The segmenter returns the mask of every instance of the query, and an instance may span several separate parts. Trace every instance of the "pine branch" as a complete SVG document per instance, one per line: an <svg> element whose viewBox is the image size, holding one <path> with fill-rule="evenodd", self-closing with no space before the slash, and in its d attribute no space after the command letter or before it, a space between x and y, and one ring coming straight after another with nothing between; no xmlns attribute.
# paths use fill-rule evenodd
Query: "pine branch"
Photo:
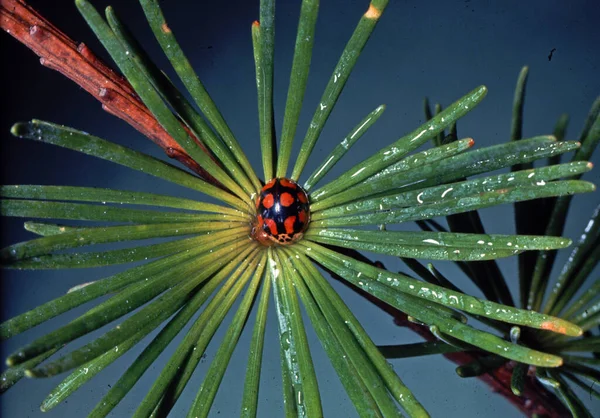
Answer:
<svg viewBox="0 0 600 418"><path fill-rule="evenodd" d="M44 18L22 0L0 0L0 27L38 55L41 64L66 76L101 102L104 110L122 119L162 148L169 157L175 159L212 184L220 184L186 153L163 128L137 96L128 82L104 63L83 43L78 44ZM202 148L206 153L211 155L204 146L187 128L188 133Z"/></svg>
<svg viewBox="0 0 600 418"><path fill-rule="evenodd" d="M42 65L58 71L75 82L102 103L103 109L127 122L162 148L168 156L177 160L213 184L220 185L194 161L173 139L162 127L137 96L128 82L105 64L83 43L77 44L21 0L0 0L0 27L38 55ZM569 415L564 406L552 393L542 387L533 379L527 379L524 394L520 397L513 394L510 388L510 362L490 373L478 376L485 382L528 416L539 415L553 417ZM356 291L393 316L397 325L406 326L427 340L435 339L428 329L408 321L406 315L363 291L350 285ZM467 364L478 358L477 353L469 352L444 354L452 361L460 365ZM346 249L338 249L341 253L352 254L353 258L377 265L358 252ZM210 154L188 129L188 134L198 142L209 155Z"/></svg>
<svg viewBox="0 0 600 418"><path fill-rule="evenodd" d="M492 391L498 393L528 417L539 416L554 418L569 416L569 412L559 400L536 380L534 376L527 376L525 388L521 396L515 395L511 389L512 362L508 362L489 373L485 373L477 377L490 387ZM427 341L434 341L438 339L425 327L408 320L406 314L378 299L361 289L338 277L333 272L329 271L331 276L350 288L393 317L396 325L408 328ZM447 359L460 366L468 364L480 358L477 352L466 352L449 353L443 354ZM377 261L373 262L357 251L335 247L337 251L380 268L385 268L381 262Z"/></svg>

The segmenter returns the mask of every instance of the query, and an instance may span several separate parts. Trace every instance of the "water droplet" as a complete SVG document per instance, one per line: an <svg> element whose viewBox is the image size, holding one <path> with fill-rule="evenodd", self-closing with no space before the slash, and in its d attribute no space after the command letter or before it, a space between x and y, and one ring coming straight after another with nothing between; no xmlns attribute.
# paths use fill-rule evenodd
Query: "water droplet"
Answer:
<svg viewBox="0 0 600 418"><path fill-rule="evenodd" d="M285 350L289 350L291 343L290 339L290 335L289 331L286 331L281 334L280 339L282 347Z"/></svg>

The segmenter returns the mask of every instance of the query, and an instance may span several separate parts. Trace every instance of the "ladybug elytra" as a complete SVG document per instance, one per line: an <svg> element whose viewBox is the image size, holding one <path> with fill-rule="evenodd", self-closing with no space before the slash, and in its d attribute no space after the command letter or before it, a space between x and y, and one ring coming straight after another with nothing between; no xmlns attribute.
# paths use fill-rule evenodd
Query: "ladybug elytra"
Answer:
<svg viewBox="0 0 600 418"><path fill-rule="evenodd" d="M286 245L291 244L301 238L308 225L310 216L308 198L306 192L294 181L284 178L274 178L264 185L256 202L256 221L252 233L253 237L264 245L271 245L275 243Z"/></svg>

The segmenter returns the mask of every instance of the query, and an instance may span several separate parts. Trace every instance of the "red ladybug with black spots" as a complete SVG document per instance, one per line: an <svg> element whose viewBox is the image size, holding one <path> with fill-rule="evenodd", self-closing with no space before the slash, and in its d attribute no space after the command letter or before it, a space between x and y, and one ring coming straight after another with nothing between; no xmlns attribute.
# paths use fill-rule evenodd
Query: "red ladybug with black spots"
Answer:
<svg viewBox="0 0 600 418"><path fill-rule="evenodd" d="M260 242L265 245L273 245L273 243L288 245L300 239L308 226L310 216L308 198L306 192L294 181L284 178L274 178L264 185L256 202L257 216L252 235Z"/></svg>

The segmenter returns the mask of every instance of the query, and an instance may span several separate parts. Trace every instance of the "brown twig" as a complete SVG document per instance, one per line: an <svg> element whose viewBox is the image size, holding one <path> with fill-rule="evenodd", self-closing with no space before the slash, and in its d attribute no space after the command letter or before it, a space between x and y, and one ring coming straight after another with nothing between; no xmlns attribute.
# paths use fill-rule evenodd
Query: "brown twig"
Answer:
<svg viewBox="0 0 600 418"><path fill-rule="evenodd" d="M477 376L481 380L491 387L493 391L504 397L528 417L560 418L571 415L564 405L532 376L528 375L522 395L518 396L513 393L511 387L512 370L515 362L509 361L490 372ZM427 328L409 321L405 314L391 307L396 311L393 315L396 325L407 327L428 341L437 341L436 337L431 334ZM476 352L456 352L443 354L446 358L458 365L466 365L478 360L481 356ZM375 305L380 306L381 301L371 300Z"/></svg>
<svg viewBox="0 0 600 418"><path fill-rule="evenodd" d="M128 82L104 63L83 43L76 43L21 0L0 0L0 27L38 55L42 65L60 72L80 86L102 103L102 109L124 120L163 149L168 156L177 160L206 180L217 185L221 185L186 153L176 141L168 134L138 97ZM188 133L210 156L210 153L198 139L186 128Z"/></svg>

